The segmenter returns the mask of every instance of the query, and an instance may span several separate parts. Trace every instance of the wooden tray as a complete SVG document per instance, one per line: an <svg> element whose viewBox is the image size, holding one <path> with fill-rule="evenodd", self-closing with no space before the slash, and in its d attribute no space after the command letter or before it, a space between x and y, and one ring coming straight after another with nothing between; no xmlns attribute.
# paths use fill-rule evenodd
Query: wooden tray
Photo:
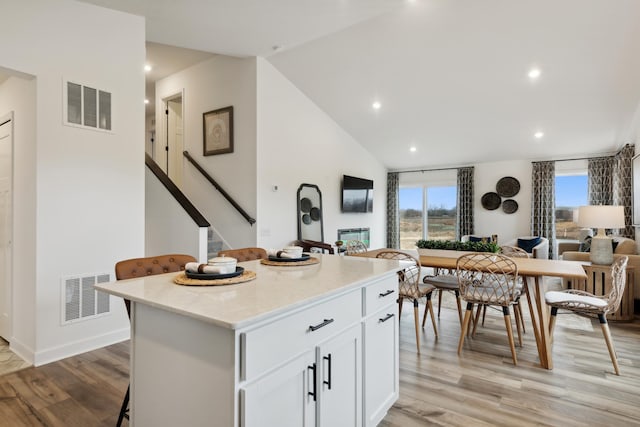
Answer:
<svg viewBox="0 0 640 427"><path fill-rule="evenodd" d="M273 261L266 259L261 259L261 264L266 265L275 266L292 267L310 265L317 264L321 261L319 259L311 256L308 260L300 261Z"/></svg>
<svg viewBox="0 0 640 427"><path fill-rule="evenodd" d="M229 285L243 283L256 279L256 273L245 269L241 275L235 277L220 279L204 280L188 278L183 271L174 278L174 283L181 285L192 286L208 286Z"/></svg>

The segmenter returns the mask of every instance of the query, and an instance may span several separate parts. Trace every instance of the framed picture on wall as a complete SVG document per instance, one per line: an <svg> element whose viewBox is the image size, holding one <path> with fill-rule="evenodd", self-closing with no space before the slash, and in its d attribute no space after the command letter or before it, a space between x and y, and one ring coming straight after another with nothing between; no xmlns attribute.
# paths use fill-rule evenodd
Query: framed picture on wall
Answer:
<svg viewBox="0 0 640 427"><path fill-rule="evenodd" d="M203 155L205 156L229 153L234 152L233 135L233 106L223 108L203 113Z"/></svg>
<svg viewBox="0 0 640 427"><path fill-rule="evenodd" d="M640 226L640 154L634 156L633 161L633 221L633 226Z"/></svg>

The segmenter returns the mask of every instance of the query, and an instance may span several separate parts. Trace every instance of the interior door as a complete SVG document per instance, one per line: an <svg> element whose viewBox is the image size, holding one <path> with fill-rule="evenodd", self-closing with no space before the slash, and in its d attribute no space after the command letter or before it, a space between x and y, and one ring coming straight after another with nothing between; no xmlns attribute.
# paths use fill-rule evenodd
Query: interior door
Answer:
<svg viewBox="0 0 640 427"><path fill-rule="evenodd" d="M177 97L167 101L166 111L167 113L167 144L168 176L180 189L182 181L182 171L184 146L183 139L183 124L182 97Z"/></svg>
<svg viewBox="0 0 640 427"><path fill-rule="evenodd" d="M12 120L6 118L0 118L0 335L8 341L10 337L11 328L10 324L11 312L11 250L12 228L12 186L11 182L12 172Z"/></svg>

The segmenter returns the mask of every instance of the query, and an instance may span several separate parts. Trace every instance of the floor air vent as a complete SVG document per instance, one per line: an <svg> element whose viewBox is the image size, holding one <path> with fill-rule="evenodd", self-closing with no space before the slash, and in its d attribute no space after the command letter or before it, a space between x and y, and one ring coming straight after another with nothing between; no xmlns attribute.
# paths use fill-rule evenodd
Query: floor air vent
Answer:
<svg viewBox="0 0 640 427"><path fill-rule="evenodd" d="M105 273L103 274L62 277L62 323L65 324L82 320L90 319L110 312L110 299L108 294L96 291L92 286L99 283L105 283L111 281L110 274Z"/></svg>

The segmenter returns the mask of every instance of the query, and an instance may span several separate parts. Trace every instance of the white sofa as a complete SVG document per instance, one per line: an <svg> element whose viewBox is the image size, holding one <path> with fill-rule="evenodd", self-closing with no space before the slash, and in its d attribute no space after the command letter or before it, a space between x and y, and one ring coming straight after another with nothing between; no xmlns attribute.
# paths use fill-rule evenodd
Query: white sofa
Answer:
<svg viewBox="0 0 640 427"><path fill-rule="evenodd" d="M533 247L531 251L529 252L533 258L548 259L549 257L549 239L542 237L540 237L540 243ZM518 243L518 239L524 239L528 240L536 238L538 236L521 236L504 244L504 246L512 246L519 247Z"/></svg>

